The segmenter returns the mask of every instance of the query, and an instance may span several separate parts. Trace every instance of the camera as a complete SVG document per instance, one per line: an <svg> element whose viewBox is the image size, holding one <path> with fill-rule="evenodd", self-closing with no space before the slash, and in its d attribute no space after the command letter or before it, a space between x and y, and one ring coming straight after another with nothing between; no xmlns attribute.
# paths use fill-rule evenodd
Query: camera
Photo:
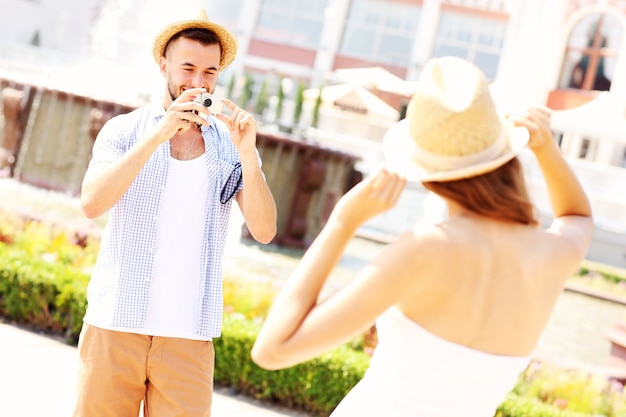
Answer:
<svg viewBox="0 0 626 417"><path fill-rule="evenodd" d="M209 93L202 93L198 95L193 101L200 104L207 108L213 114L218 114L222 113L223 105L222 99L215 96Z"/></svg>

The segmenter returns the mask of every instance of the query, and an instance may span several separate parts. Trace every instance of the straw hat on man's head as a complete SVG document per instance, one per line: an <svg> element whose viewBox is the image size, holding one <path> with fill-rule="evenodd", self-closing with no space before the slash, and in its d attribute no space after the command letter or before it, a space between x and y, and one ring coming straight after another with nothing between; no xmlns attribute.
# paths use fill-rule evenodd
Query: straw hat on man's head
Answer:
<svg viewBox="0 0 626 417"><path fill-rule="evenodd" d="M501 118L490 95L486 78L476 66L462 59L454 57L443 57L430 60L424 67L419 77L417 90L408 105L406 118L390 128L384 138L383 149L388 166L405 175L409 180L430 181L450 181L473 177L492 171L510 161L528 143L529 134L525 128L515 127L509 122Z"/></svg>
<svg viewBox="0 0 626 417"><path fill-rule="evenodd" d="M159 63L160 58L164 56L168 42L177 34L187 29L191 29L195 28L202 29L206 29L215 33L219 39L221 49L220 70L226 68L235 58L237 50L237 42L235 36L228 30L222 26L209 21L205 10L201 9L198 15L195 19L179 21L170 24L163 28L157 35L154 40L153 47L153 56L156 62Z"/></svg>

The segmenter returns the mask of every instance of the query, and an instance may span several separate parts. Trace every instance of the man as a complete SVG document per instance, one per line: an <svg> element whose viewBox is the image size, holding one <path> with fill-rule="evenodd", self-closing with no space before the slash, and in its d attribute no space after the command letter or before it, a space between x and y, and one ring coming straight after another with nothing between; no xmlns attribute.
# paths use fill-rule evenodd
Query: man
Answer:
<svg viewBox="0 0 626 417"><path fill-rule="evenodd" d="M215 114L194 100L197 95L214 92L218 74L235 59L237 44L234 36L226 29L209 21L204 10L197 19L173 23L162 30L155 39L153 53L166 82L162 101L114 118L104 125L94 144L93 156L83 182L81 200L84 212L90 219L109 211L108 222L102 237L100 253L88 287L88 307L79 341L80 366L78 399L74 417L137 416L144 400L144 416L210 416L214 365L212 338L220 336L222 315L222 257L232 200L236 199L252 237L263 243L271 242L276 232L276 206L262 172L255 144L256 127L254 118L229 100L223 100L231 115Z"/></svg>

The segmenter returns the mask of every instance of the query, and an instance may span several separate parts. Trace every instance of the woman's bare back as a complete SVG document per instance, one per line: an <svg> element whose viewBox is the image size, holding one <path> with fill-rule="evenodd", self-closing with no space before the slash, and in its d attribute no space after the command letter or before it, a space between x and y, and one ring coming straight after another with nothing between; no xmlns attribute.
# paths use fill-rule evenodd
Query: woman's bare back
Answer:
<svg viewBox="0 0 626 417"><path fill-rule="evenodd" d="M568 252L568 245L563 242L565 238L548 232L540 228L499 221L471 214L454 217L426 231L415 231L406 244L414 243L416 251L423 251L435 241L437 256L416 256L413 268L416 283L414 290L396 304L406 315L431 332L450 341L490 353L508 355L529 355L535 345L563 288L564 283L577 266L578 258Z"/></svg>

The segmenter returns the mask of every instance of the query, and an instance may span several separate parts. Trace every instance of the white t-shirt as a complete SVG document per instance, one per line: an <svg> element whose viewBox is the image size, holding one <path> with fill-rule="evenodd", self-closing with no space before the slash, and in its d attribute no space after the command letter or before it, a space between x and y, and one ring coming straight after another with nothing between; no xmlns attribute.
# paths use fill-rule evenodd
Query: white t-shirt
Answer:
<svg viewBox="0 0 626 417"><path fill-rule="evenodd" d="M204 233L204 222L206 215L209 177L203 155L192 160L181 161L171 157L168 177L164 192L158 220L158 235L153 274L151 282L149 304L144 328L137 332L155 336L172 337L202 340L211 340L197 335L195 327L198 322L200 299L202 292L200 288L202 244Z"/></svg>

